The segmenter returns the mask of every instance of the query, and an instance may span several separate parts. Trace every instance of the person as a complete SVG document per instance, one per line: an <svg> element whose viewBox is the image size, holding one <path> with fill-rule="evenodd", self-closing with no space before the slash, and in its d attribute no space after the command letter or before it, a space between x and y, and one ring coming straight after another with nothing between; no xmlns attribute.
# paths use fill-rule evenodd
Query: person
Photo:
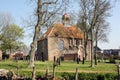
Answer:
<svg viewBox="0 0 120 80"><path fill-rule="evenodd" d="M82 60L83 52L83 46L80 44L78 47L78 56L79 60Z"/></svg>

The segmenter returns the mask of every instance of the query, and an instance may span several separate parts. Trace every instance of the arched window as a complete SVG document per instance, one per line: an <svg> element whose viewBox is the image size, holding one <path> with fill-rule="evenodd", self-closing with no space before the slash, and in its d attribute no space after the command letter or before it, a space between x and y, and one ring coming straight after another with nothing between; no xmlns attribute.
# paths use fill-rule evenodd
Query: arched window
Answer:
<svg viewBox="0 0 120 80"><path fill-rule="evenodd" d="M64 50L64 44L63 40L60 40L59 43L59 50Z"/></svg>

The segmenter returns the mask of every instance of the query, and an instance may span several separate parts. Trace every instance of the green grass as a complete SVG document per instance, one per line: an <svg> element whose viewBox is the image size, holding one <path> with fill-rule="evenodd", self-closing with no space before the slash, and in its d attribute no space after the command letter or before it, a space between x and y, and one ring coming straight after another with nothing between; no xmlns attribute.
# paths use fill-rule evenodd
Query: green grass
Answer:
<svg viewBox="0 0 120 80"><path fill-rule="evenodd" d="M76 68L77 67L79 71L80 72L93 73L97 72L98 73L117 73L117 68L115 64L105 63L97 63L99 64L94 66L96 67L92 68L90 67L90 63L89 61L84 64L80 63L80 64L75 63L77 62L71 61L62 61L60 66L57 66L56 68L56 72L75 72ZM31 70L33 69L28 67L28 62L26 61L18 61L18 63L14 61L10 60L6 60L8 61L0 61L0 68L2 69L6 69L11 70L11 69L15 71L17 70L17 64L18 66L20 71L33 71ZM47 66L49 66L50 73L51 71L52 73L53 62L49 61L42 62L38 61L35 61L35 64L37 72L45 72Z"/></svg>
<svg viewBox="0 0 120 80"><path fill-rule="evenodd" d="M85 64L81 64L83 63L81 61L80 64L77 64L77 62L71 61L63 61L60 63L62 64L56 67L56 71L54 72L56 72L55 76L60 77L63 75L67 77L69 76L74 77L76 71L76 67L78 68L79 72L79 77L84 78L82 79L86 78L84 79L87 80L89 79L90 80L89 78L92 78L91 80L94 80L93 78L98 77L99 76L103 76L101 77L106 76L104 77L108 76L107 77L114 75L114 77L117 76L117 66L115 64L105 63L97 63L99 64L94 66L96 67L92 68L90 66L90 61L85 62ZM21 61L23 60L18 61L18 63L12 60L7 60L5 61L0 61L0 69L2 69L13 70L16 74L20 76L24 76L30 78L32 77L32 71L33 69L29 67L28 66L28 62L26 61ZM39 75L45 76L45 74L47 66L49 66L49 71L52 76L53 68L53 62L51 61L39 62L41 61L35 61L36 71L36 76L41 76ZM113 80L113 78L111 79L104 79L107 80ZM17 68L17 67L19 67L18 71Z"/></svg>

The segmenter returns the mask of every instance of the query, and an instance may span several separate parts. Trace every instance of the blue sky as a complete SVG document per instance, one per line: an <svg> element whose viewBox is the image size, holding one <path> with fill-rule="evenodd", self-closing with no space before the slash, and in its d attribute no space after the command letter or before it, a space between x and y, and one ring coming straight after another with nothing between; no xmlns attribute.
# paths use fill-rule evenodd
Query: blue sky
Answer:
<svg viewBox="0 0 120 80"><path fill-rule="evenodd" d="M31 2L29 2L30 0L0 0L0 13L7 13L11 14L14 18L14 20L16 24L22 26L23 24L22 25L23 21L22 23L23 20L21 19L27 19L31 14L32 16L34 6L29 3ZM120 36L119 38L120 32L120 4L119 6L120 2L119 2L115 4L115 6L111 11L112 16L107 19L110 24L111 31L109 35L108 34L109 42L107 43L99 43L99 47L103 49L116 49L120 48ZM31 42L30 36L29 35L25 35L24 43L25 42L29 47L29 45Z"/></svg>
<svg viewBox="0 0 120 80"><path fill-rule="evenodd" d="M19 19L21 17L26 17L24 16L29 15L29 12L33 11L31 10L31 6L27 3L29 3L28 0L0 0L0 12L6 12L11 14L15 19Z"/></svg>
<svg viewBox="0 0 120 80"><path fill-rule="evenodd" d="M14 22L18 25L24 27L26 26L22 26L26 23L22 21L25 19L26 20L31 14L32 16L33 10L33 4L32 6L30 2L29 1L31 0L0 0L0 13L7 13L11 15L12 15L13 19L14 17ZM29 34L26 34L29 32L25 32L25 37L23 41L25 44L29 46L32 40L32 38L30 38ZM29 31L28 29L27 31Z"/></svg>
<svg viewBox="0 0 120 80"><path fill-rule="evenodd" d="M117 2L111 11L112 16L107 19L110 24L109 27L110 25L111 30L109 36L108 34L109 42L107 43L99 43L100 47L104 49L112 49L110 48L115 49L116 49L120 48L120 36L119 38L120 32L120 4L119 6L120 2Z"/></svg>

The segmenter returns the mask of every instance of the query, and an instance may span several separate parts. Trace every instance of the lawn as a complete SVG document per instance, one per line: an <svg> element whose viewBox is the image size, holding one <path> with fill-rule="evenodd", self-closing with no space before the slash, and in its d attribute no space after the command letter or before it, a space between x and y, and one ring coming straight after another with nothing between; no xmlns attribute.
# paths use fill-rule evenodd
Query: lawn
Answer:
<svg viewBox="0 0 120 80"><path fill-rule="evenodd" d="M117 66L115 64L105 63L97 63L99 64L94 66L96 67L92 68L90 66L90 62L88 61L84 64L83 65L80 61L80 64L75 63L77 62L71 61L63 61L60 63L62 64L56 67L56 72L75 72L76 68L78 68L80 74L81 73L83 72L88 73L117 73ZM0 61L0 69L3 69L14 70L16 73L17 69L17 65L19 69L19 72L24 71L32 71L32 68L28 67L28 62L26 61L18 61L18 63L12 60L9 60L5 61ZM39 62L41 61L35 61L36 71L39 72L45 72L48 65L49 69L49 71L52 72L53 66L53 62L51 61Z"/></svg>

